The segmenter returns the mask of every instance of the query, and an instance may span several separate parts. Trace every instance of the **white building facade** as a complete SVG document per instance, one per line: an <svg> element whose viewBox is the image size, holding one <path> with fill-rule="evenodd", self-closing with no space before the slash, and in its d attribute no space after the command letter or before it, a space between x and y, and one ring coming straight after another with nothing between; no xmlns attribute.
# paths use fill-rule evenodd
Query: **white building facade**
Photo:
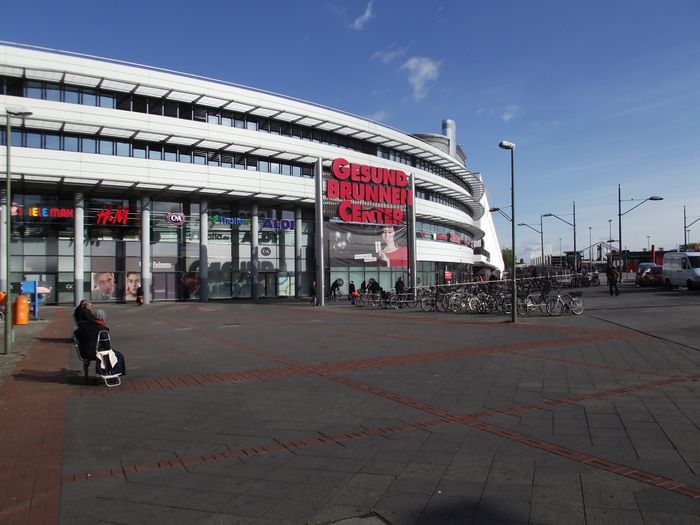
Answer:
<svg viewBox="0 0 700 525"><path fill-rule="evenodd" d="M400 275L420 285L471 280L477 273L501 272L503 263L480 174L468 170L452 121L443 122L443 135L410 134L330 108L224 82L142 66L13 44L0 44L0 140L7 154L0 155L0 168L5 174L11 158L11 200L2 189L0 241L0 289L5 289L6 249L10 249L10 285L16 294L21 280L36 280L52 291L46 302L69 305L83 298L116 302L134 300L136 287L141 284L149 300L201 300L296 296L308 295L311 283L323 274L326 289L336 280L345 294L349 283L375 280L389 289ZM11 239L5 234L6 207L10 206ZM7 116L11 119L10 145L7 149Z"/></svg>

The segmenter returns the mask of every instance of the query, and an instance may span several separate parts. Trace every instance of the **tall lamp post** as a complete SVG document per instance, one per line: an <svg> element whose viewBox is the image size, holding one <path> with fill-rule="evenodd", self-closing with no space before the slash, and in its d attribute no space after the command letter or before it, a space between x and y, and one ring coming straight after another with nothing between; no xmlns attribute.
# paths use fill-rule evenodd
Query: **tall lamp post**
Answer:
<svg viewBox="0 0 700 525"><path fill-rule="evenodd" d="M499 144L500 149L510 150L511 170L511 210L512 214L511 221L512 253L512 315L511 319L513 323L517 323L517 293L516 270L516 246L515 242L516 236L515 232L516 228L515 197L514 154L515 144L508 141L501 141Z"/></svg>
<svg viewBox="0 0 700 525"><path fill-rule="evenodd" d="M546 217L554 217L567 224L573 227L573 239L574 261L574 272L577 273L578 267L578 256L576 238L576 213L575 200L573 203L573 223L566 220L553 213L546 213L541 216Z"/></svg>
<svg viewBox="0 0 700 525"><path fill-rule="evenodd" d="M528 224L524 223L518 223L517 226L524 226L529 228L539 234L540 234L541 248L541 265L543 266L545 265L544 252L543 236L542 219L542 215L540 215L540 228L539 230L532 226Z"/></svg>
<svg viewBox="0 0 700 525"><path fill-rule="evenodd" d="M689 227L700 221L700 217L697 218L689 224L687 223L686 206L683 207L684 215L684 250L687 251L688 239Z"/></svg>
<svg viewBox="0 0 700 525"><path fill-rule="evenodd" d="M12 111L6 108L6 132L5 136L6 146L6 204L5 211L6 231L5 240L6 244L5 249L5 282L6 286L5 309L4 342L4 354L10 354L12 345L12 313L11 290L11 234L12 230L11 225L11 207L12 203L11 194L11 121L12 117L25 118L33 114L32 112L24 111Z"/></svg>
<svg viewBox="0 0 700 525"><path fill-rule="evenodd" d="M618 237L620 253L620 259L622 266L620 270L621 280L622 282L622 277L626 271L626 254L623 255L622 226L620 218L648 201L660 201L664 198L656 195L645 198L629 209L622 213L621 205L623 201L621 197L621 187L618 183ZM625 199L624 202L632 202L640 199Z"/></svg>
<svg viewBox="0 0 700 525"><path fill-rule="evenodd" d="M589 232L589 269L592 268L592 227L588 226Z"/></svg>

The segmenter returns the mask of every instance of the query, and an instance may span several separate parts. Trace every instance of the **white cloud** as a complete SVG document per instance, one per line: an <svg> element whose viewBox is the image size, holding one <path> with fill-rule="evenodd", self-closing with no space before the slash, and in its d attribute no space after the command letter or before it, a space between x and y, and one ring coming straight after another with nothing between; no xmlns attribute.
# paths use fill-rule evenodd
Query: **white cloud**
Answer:
<svg viewBox="0 0 700 525"><path fill-rule="evenodd" d="M523 112L519 106L515 105L510 105L505 107L503 113L501 114L501 118L504 122L508 122L514 118L522 114Z"/></svg>
<svg viewBox="0 0 700 525"><path fill-rule="evenodd" d="M379 122L385 121L389 116L388 112L384 110L378 110L373 113L366 116L367 119Z"/></svg>
<svg viewBox="0 0 700 525"><path fill-rule="evenodd" d="M411 57L402 65L401 70L405 69L409 71L408 81L413 87L413 95L414 99L419 100L423 98L427 95L427 83L438 79L439 75L439 69L441 62L425 57Z"/></svg>
<svg viewBox="0 0 700 525"><path fill-rule="evenodd" d="M363 29L364 25L372 18L372 10L373 0L371 0L368 4L364 13L359 17L354 20L350 27L354 29L359 31Z"/></svg>
<svg viewBox="0 0 700 525"><path fill-rule="evenodd" d="M385 64L387 64L404 55L407 49L408 48L396 48L394 44L393 44L387 48L383 50L377 51L372 55L372 59L378 60Z"/></svg>

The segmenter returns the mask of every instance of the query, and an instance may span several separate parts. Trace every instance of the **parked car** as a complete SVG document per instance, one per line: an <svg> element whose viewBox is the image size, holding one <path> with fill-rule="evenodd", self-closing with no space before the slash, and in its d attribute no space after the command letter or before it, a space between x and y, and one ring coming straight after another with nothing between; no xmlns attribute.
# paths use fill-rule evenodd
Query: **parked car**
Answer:
<svg viewBox="0 0 700 525"><path fill-rule="evenodd" d="M650 268L657 268L661 269L660 265L650 262L643 262L638 265L635 277L635 283L638 287L644 285L642 282L642 278L646 271Z"/></svg>
<svg viewBox="0 0 700 525"><path fill-rule="evenodd" d="M663 275L662 268L658 266L653 266L655 267L650 267L641 275L640 286L648 286L652 287L661 286L664 284L664 279Z"/></svg>

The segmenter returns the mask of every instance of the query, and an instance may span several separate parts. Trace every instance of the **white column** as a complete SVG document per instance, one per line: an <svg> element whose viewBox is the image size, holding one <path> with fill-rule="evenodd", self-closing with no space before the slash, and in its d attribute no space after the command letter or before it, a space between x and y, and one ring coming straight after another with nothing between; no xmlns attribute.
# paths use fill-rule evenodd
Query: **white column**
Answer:
<svg viewBox="0 0 700 525"><path fill-rule="evenodd" d="M259 298L259 261L258 257L259 235L259 225L258 216L259 210L257 205L253 205L251 212L251 299L257 302Z"/></svg>
<svg viewBox="0 0 700 525"><path fill-rule="evenodd" d="M141 283L144 293L144 304L150 304L152 300L151 294L152 284L152 280L150 242L150 229L151 201L150 197L142 197L141 229L142 233L141 238Z"/></svg>
<svg viewBox="0 0 700 525"><path fill-rule="evenodd" d="M324 243L323 220L323 198L322 194L323 186L322 170L323 166L321 157L316 161L315 172L315 246L317 297L319 306L324 306L325 302L325 282Z"/></svg>
<svg viewBox="0 0 700 525"><path fill-rule="evenodd" d="M302 210L300 206L295 209L295 233L294 256L295 266L294 264L295 278L295 297L299 298L303 296L302 283L302 278L303 274L302 269L302 245L303 241L302 230Z"/></svg>
<svg viewBox="0 0 700 525"><path fill-rule="evenodd" d="M74 196L74 251L73 255L74 263L73 291L74 295L74 306L78 306L80 301L84 299L84 239L84 230L85 226L84 211L84 195L80 192L76 192Z"/></svg>
<svg viewBox="0 0 700 525"><path fill-rule="evenodd" d="M198 278L200 302L208 302L208 229L208 201L200 201L200 228L199 251L199 274Z"/></svg>

